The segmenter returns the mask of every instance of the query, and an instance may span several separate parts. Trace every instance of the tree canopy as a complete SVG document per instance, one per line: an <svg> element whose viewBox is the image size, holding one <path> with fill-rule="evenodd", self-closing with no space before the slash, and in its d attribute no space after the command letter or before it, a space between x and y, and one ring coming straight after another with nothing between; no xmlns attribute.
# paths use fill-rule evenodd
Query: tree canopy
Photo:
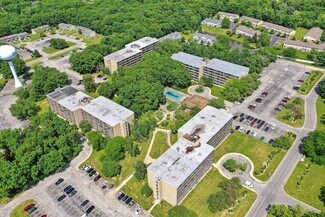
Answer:
<svg viewBox="0 0 325 217"><path fill-rule="evenodd" d="M63 49L69 47L68 43L63 39L58 38L54 38L50 40L50 46L56 49Z"/></svg>
<svg viewBox="0 0 325 217"><path fill-rule="evenodd" d="M303 140L302 148L307 157L310 157L313 162L317 164L324 165L325 165L325 142L324 144L325 138L325 131L323 130L317 130L309 133L307 138Z"/></svg>

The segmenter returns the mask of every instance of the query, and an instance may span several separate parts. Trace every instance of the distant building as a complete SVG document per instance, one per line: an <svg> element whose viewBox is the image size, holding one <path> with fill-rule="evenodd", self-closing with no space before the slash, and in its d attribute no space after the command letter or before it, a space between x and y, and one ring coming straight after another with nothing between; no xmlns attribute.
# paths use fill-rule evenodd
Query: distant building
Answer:
<svg viewBox="0 0 325 217"><path fill-rule="evenodd" d="M216 39L216 37L214 36L209 35L196 32L193 36L193 40L194 40L201 44L206 45L211 45L215 43Z"/></svg>
<svg viewBox="0 0 325 217"><path fill-rule="evenodd" d="M242 15L241 20L245 22L245 23L250 22L254 28L255 28L263 24L263 21L258 19L253 18L245 16L243 16Z"/></svg>
<svg viewBox="0 0 325 217"><path fill-rule="evenodd" d="M101 96L95 99L92 98L86 94L70 86L65 86L67 87L60 88L49 94L47 96L51 110L63 118L67 120L72 124L79 125L80 121L85 120L89 122L93 129L100 131L104 135L109 137L120 136L125 137L129 135L129 128L130 124L133 120L134 116L133 112L116 103Z"/></svg>
<svg viewBox="0 0 325 217"><path fill-rule="evenodd" d="M221 22L223 21L214 19L208 18L207 18L203 20L201 24L214 27L221 27Z"/></svg>
<svg viewBox="0 0 325 217"><path fill-rule="evenodd" d="M80 26L77 26L76 29L77 32L82 34L88 37L94 37L96 36L96 32L88 28Z"/></svg>
<svg viewBox="0 0 325 217"><path fill-rule="evenodd" d="M214 153L214 148L219 145L219 143L229 135L232 124L232 115L223 110L219 110L211 106L207 106L202 110L178 130L178 134L179 140L165 152L153 163L147 168L148 180L148 184L153 190L154 198L159 201L164 200L173 205L179 204L190 192L195 186L204 176L212 166Z"/></svg>
<svg viewBox="0 0 325 217"><path fill-rule="evenodd" d="M252 38L255 34L258 36L262 33L261 32L248 27L243 25L239 26L236 29L235 34L242 35L246 37Z"/></svg>
<svg viewBox="0 0 325 217"><path fill-rule="evenodd" d="M40 29L44 31L45 32L50 30L50 26L48 25L42 25L44 26L40 26L36 28L31 29L32 34L37 34Z"/></svg>
<svg viewBox="0 0 325 217"><path fill-rule="evenodd" d="M58 28L62 30L69 31L74 30L77 28L75 26L71 24L61 23L59 25L58 23Z"/></svg>
<svg viewBox="0 0 325 217"><path fill-rule="evenodd" d="M12 34L14 35L5 36L0 38L0 42L8 42L6 43L13 42L18 40L22 40L28 38L29 38L29 36L27 32L22 32L24 33Z"/></svg>
<svg viewBox="0 0 325 217"><path fill-rule="evenodd" d="M229 78L241 78L249 73L249 68L232 63L224 61L217 59L208 60L208 59L189 54L182 52L178 52L180 53L173 54L171 58L178 61L184 63L188 70L191 76L192 80L196 81L200 80L202 76L213 78L214 84L223 86Z"/></svg>
<svg viewBox="0 0 325 217"><path fill-rule="evenodd" d="M286 48L293 48L298 50L302 52L309 52L313 49L317 50L318 51L324 51L325 49L325 44L316 44L312 42L304 42L297 40L292 40L286 39L284 42L283 47Z"/></svg>
<svg viewBox="0 0 325 217"><path fill-rule="evenodd" d="M266 28L269 31L273 30L275 33L279 33L283 35L293 36L296 32L295 30L285 27L271 23L267 22L264 22L262 25L262 27Z"/></svg>
<svg viewBox="0 0 325 217"><path fill-rule="evenodd" d="M318 27L314 27L312 28L308 31L304 37L304 40L307 40L309 42L315 42L320 41L321 36L323 32L323 30Z"/></svg>
<svg viewBox="0 0 325 217"><path fill-rule="evenodd" d="M169 34L168 34L160 38L159 39L160 42L167 39L172 40L180 40L182 37L180 33L178 32L174 32Z"/></svg>
<svg viewBox="0 0 325 217"><path fill-rule="evenodd" d="M112 73L118 69L118 67L125 66L129 66L134 64L140 61L143 54L154 49L158 43L159 41L155 38L145 37L143 38L138 40L134 42L127 44L124 49L118 51L110 54L104 57L104 61L105 67L109 68L110 72Z"/></svg>
<svg viewBox="0 0 325 217"><path fill-rule="evenodd" d="M234 22L235 19L239 18L239 15L237 14L230 13L224 12L220 12L218 13L220 16L220 20L223 20L226 16L230 21Z"/></svg>

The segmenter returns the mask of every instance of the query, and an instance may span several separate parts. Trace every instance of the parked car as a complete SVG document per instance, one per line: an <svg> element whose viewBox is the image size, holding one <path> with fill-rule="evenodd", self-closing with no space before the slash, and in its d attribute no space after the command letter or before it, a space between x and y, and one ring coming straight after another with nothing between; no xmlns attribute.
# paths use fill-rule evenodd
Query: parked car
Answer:
<svg viewBox="0 0 325 217"><path fill-rule="evenodd" d="M238 124L235 128L235 130L239 130L240 126Z"/></svg>
<svg viewBox="0 0 325 217"><path fill-rule="evenodd" d="M249 130L245 133L248 135L251 131Z"/></svg>
<svg viewBox="0 0 325 217"><path fill-rule="evenodd" d="M68 185L65 189L64 187L64 192L66 192L73 187L70 185Z"/></svg>
<svg viewBox="0 0 325 217"><path fill-rule="evenodd" d="M121 200L125 195L126 194L122 193L118 196L118 200Z"/></svg>
<svg viewBox="0 0 325 217"><path fill-rule="evenodd" d="M86 210L86 214L89 214L95 207L93 205L91 206Z"/></svg>
<svg viewBox="0 0 325 217"><path fill-rule="evenodd" d="M265 91L266 92L262 92L261 96L266 97L269 93Z"/></svg>
<svg viewBox="0 0 325 217"><path fill-rule="evenodd" d="M262 141L266 138L263 136L262 137L261 136L259 140Z"/></svg>
<svg viewBox="0 0 325 217"><path fill-rule="evenodd" d="M236 120L238 117L239 116L233 116L233 120Z"/></svg>
<svg viewBox="0 0 325 217"><path fill-rule="evenodd" d="M258 98L254 100L256 101L254 102L258 102L258 103L262 102L262 98Z"/></svg>
<svg viewBox="0 0 325 217"><path fill-rule="evenodd" d="M252 116L250 119L250 121L253 121L255 118Z"/></svg>
<svg viewBox="0 0 325 217"><path fill-rule="evenodd" d="M269 142L269 144L273 145L274 143L274 139L270 139Z"/></svg>
<svg viewBox="0 0 325 217"><path fill-rule="evenodd" d="M94 182L98 181L101 177L101 175L97 175L94 179Z"/></svg>
<svg viewBox="0 0 325 217"><path fill-rule="evenodd" d="M61 178L59 179L55 182L55 185L59 185L60 184L65 180Z"/></svg>
<svg viewBox="0 0 325 217"><path fill-rule="evenodd" d="M241 127L237 130L240 132L242 131L243 127Z"/></svg>
<svg viewBox="0 0 325 217"><path fill-rule="evenodd" d="M254 121L250 123L250 127L251 125L253 127L255 123Z"/></svg>
<svg viewBox="0 0 325 217"><path fill-rule="evenodd" d="M241 113L240 115L241 119L244 115L244 113Z"/></svg>
<svg viewBox="0 0 325 217"><path fill-rule="evenodd" d="M89 168L91 169L87 170L88 175L89 174L93 172L95 170L93 168Z"/></svg>
<svg viewBox="0 0 325 217"><path fill-rule="evenodd" d="M74 196L77 192L78 191L74 190L70 193L69 192L69 197L70 197Z"/></svg>
<svg viewBox="0 0 325 217"><path fill-rule="evenodd" d="M37 210L37 207L34 206L28 210L29 215L30 214Z"/></svg>
<svg viewBox="0 0 325 217"><path fill-rule="evenodd" d="M261 120L259 118L256 122L258 123L256 124L260 124L261 122Z"/></svg>
<svg viewBox="0 0 325 217"><path fill-rule="evenodd" d="M245 181L244 185L250 188L253 188L253 184L251 182L247 181Z"/></svg>
<svg viewBox="0 0 325 217"><path fill-rule="evenodd" d="M310 74L310 72L306 71L305 74Z"/></svg>
<svg viewBox="0 0 325 217"><path fill-rule="evenodd" d="M70 194L71 192L75 190L73 187L69 189L66 193L66 194Z"/></svg>
<svg viewBox="0 0 325 217"><path fill-rule="evenodd" d="M252 117L249 115L245 118L248 120Z"/></svg>
<svg viewBox="0 0 325 217"><path fill-rule="evenodd" d="M126 194L123 198L122 198L123 203L124 202L129 198Z"/></svg>
<svg viewBox="0 0 325 217"><path fill-rule="evenodd" d="M67 195L63 195L59 197L58 200L60 202L67 197L65 196Z"/></svg>
<svg viewBox="0 0 325 217"><path fill-rule="evenodd" d="M31 208L35 206L35 204L33 203L28 205L24 208L25 213L26 212Z"/></svg>
<svg viewBox="0 0 325 217"><path fill-rule="evenodd" d="M82 206L86 206L89 202L89 200L86 200L82 202L81 205Z"/></svg>
<svg viewBox="0 0 325 217"><path fill-rule="evenodd" d="M301 83L305 81L301 79L297 81L300 82L301 82Z"/></svg>
<svg viewBox="0 0 325 217"><path fill-rule="evenodd" d="M242 122L246 119L242 117L239 121L240 122Z"/></svg>
<svg viewBox="0 0 325 217"><path fill-rule="evenodd" d="M127 203L127 205L132 201L132 197L128 198L125 202L126 205Z"/></svg>
<svg viewBox="0 0 325 217"><path fill-rule="evenodd" d="M269 130L269 127L267 127L263 130L266 132L270 131Z"/></svg>

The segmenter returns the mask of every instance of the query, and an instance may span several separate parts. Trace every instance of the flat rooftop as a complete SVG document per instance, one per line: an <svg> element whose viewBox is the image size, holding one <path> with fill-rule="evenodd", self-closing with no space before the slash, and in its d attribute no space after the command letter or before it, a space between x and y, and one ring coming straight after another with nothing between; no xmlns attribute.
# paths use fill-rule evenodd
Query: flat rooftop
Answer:
<svg viewBox="0 0 325 217"><path fill-rule="evenodd" d="M102 121L111 126L114 126L119 123L127 120L129 117L134 115L134 112L102 96L97 97L99 98L94 99L88 104L82 107L81 109Z"/></svg>
<svg viewBox="0 0 325 217"><path fill-rule="evenodd" d="M217 59L212 59L207 63L206 67L234 76L239 77L246 75L249 73L249 69L250 68L246 67L232 63Z"/></svg>
<svg viewBox="0 0 325 217"><path fill-rule="evenodd" d="M212 146L202 143L197 147L193 148L193 144L184 138L182 138L179 140L165 152L153 163L148 167L148 170L155 174L156 179L160 178L167 182L176 188L182 184L195 170L214 150Z"/></svg>
<svg viewBox="0 0 325 217"><path fill-rule="evenodd" d="M181 35L179 32L174 32L169 34L168 34L160 38L159 39L160 42L166 39L175 40L181 39L182 36Z"/></svg>
<svg viewBox="0 0 325 217"><path fill-rule="evenodd" d="M198 129L200 129L200 130L196 135L200 136L200 141L202 144L206 143L218 132L219 132L222 127L230 121L233 117L234 116L230 114L226 111L222 109L220 109L220 110L208 105L179 129L178 132L185 135L186 134L191 134Z"/></svg>
<svg viewBox="0 0 325 217"><path fill-rule="evenodd" d="M145 47L155 43L159 41L157 38L145 37L143 38L142 38L138 40L125 45L126 48L141 49Z"/></svg>
<svg viewBox="0 0 325 217"><path fill-rule="evenodd" d="M200 68L201 66L202 57L200 57L190 54L182 52L180 52L175 54L174 54L170 57L174 60L180 61L181 62L187 65L194 66L192 67Z"/></svg>
<svg viewBox="0 0 325 217"><path fill-rule="evenodd" d="M110 54L104 57L104 61L113 60L117 61L118 62L120 61L128 58L139 53L141 53L141 50L137 49L125 48Z"/></svg>
<svg viewBox="0 0 325 217"><path fill-rule="evenodd" d="M47 97L49 97L56 101L57 102L61 100L78 92L79 91L71 86L64 86L66 87L58 88L53 92L48 94Z"/></svg>

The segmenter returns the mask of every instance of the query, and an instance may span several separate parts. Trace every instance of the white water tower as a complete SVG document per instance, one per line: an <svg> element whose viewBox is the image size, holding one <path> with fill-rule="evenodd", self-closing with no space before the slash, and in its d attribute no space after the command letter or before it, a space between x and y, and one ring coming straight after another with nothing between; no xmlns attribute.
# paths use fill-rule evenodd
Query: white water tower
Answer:
<svg viewBox="0 0 325 217"><path fill-rule="evenodd" d="M14 78L15 84L15 88L18 88L23 86L20 80L19 80L13 64L12 59L17 55L17 51L16 51L15 47L14 47L10 45L3 45L1 46L0 47L0 58L1 60L8 61L9 66Z"/></svg>

